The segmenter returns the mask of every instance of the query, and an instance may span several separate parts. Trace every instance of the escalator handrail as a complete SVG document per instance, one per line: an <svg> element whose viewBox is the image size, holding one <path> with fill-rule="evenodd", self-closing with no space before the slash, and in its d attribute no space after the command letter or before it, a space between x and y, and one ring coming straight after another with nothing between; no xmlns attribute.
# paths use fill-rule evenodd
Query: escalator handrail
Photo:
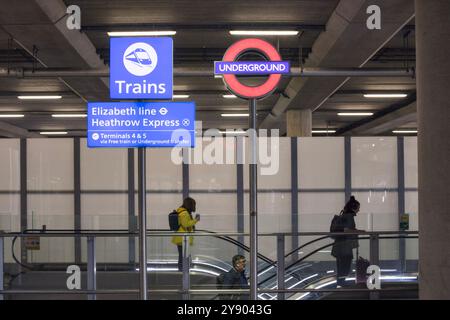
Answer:
<svg viewBox="0 0 450 320"><path fill-rule="evenodd" d="M298 260L285 267L285 271L294 266L302 262L307 258L316 253L333 245L334 245L334 241L331 243L314 250ZM397 236L399 235L395 236L380 236L379 239L390 239L411 238L418 238L418 236L416 235L410 235L412 236L406 235ZM258 285L261 285L278 275L275 274L271 276L258 283ZM358 240L363 240L370 239L370 236L366 236L360 237L358 235Z"/></svg>

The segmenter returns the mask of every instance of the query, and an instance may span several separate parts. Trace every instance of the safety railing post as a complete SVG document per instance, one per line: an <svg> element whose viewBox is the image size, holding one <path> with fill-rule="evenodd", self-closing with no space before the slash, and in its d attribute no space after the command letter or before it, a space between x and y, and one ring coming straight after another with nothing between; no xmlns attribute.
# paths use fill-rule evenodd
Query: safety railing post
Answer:
<svg viewBox="0 0 450 320"><path fill-rule="evenodd" d="M188 253L188 242L187 240L188 238L185 234L183 237L183 246L182 269L183 271L182 276L182 280L183 300L189 300L190 296L189 294L190 286L190 277L189 273L190 265L190 261Z"/></svg>
<svg viewBox="0 0 450 320"><path fill-rule="evenodd" d="M285 262L284 258L285 244L285 236L282 234L278 234L277 237L277 277L278 289L280 290L284 290L285 288L284 273L285 275ZM278 294L278 300L284 300L285 298L285 294L281 292L279 293Z"/></svg>
<svg viewBox="0 0 450 320"><path fill-rule="evenodd" d="M95 242L95 237L88 237L87 240L88 253L87 270L87 278L88 280L87 285L87 289L90 290L96 290L96 263ZM96 300L96 294L94 293L92 294L88 294L88 300Z"/></svg>
<svg viewBox="0 0 450 320"><path fill-rule="evenodd" d="M0 237L0 290L4 290L4 277L3 279L4 271L4 252L3 237ZM4 294L0 293L0 300L3 300L3 295Z"/></svg>
<svg viewBox="0 0 450 320"><path fill-rule="evenodd" d="M370 264L379 266L379 234L371 234L370 237ZM370 299L373 300L378 300L379 298L379 292L370 292Z"/></svg>

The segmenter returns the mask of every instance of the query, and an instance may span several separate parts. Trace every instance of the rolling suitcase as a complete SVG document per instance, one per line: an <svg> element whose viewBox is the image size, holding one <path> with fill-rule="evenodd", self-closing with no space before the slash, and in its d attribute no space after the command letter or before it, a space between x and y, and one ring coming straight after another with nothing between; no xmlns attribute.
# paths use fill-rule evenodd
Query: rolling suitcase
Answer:
<svg viewBox="0 0 450 320"><path fill-rule="evenodd" d="M368 276L367 273L367 269L370 265L370 261L360 256L359 255L359 250L357 250L357 255L355 271L355 281L357 284L362 283L366 284Z"/></svg>

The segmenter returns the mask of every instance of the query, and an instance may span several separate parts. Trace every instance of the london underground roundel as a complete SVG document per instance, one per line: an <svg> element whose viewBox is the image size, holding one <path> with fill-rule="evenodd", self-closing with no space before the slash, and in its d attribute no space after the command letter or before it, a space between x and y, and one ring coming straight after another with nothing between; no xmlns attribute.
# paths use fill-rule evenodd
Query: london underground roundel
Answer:
<svg viewBox="0 0 450 320"><path fill-rule="evenodd" d="M223 74L223 80L230 91L234 94L242 98L249 99L255 99L262 98L270 94L277 86L281 78L281 73L271 73L268 78L263 84L256 86L249 86L241 83L237 78L235 74ZM275 47L266 41L255 38L248 38L236 42L228 48L223 58L222 62L234 62L244 53L248 51L257 51L261 53L269 59L269 62L276 62L281 61L281 57Z"/></svg>

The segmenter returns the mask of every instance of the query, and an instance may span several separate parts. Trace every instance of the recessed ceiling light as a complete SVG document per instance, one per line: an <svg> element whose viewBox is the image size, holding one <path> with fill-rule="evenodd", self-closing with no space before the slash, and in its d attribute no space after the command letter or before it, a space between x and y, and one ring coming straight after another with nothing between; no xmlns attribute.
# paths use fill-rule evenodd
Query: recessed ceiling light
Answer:
<svg viewBox="0 0 450 320"><path fill-rule="evenodd" d="M52 114L52 117L57 118L84 118L88 116L85 114Z"/></svg>
<svg viewBox="0 0 450 320"><path fill-rule="evenodd" d="M403 98L407 97L407 94L399 93L395 93L397 94L364 94L364 97L367 98Z"/></svg>
<svg viewBox="0 0 450 320"><path fill-rule="evenodd" d="M41 135L65 135L69 132L63 131L53 131L49 132L40 132Z"/></svg>
<svg viewBox="0 0 450 320"><path fill-rule="evenodd" d="M130 36L128 37L139 36L168 36L175 35L177 31L119 31L117 32L107 32L108 35L112 37L123 37Z"/></svg>
<svg viewBox="0 0 450 320"><path fill-rule="evenodd" d="M272 35L287 36L291 36L298 35L299 31L291 30L232 30L228 32L232 35L244 35L263 36Z"/></svg>
<svg viewBox="0 0 450 320"><path fill-rule="evenodd" d="M224 93L223 98L234 99L232 98L237 98L237 96L235 95L229 94L225 94Z"/></svg>
<svg viewBox="0 0 450 320"><path fill-rule="evenodd" d="M220 115L223 117L249 117L249 114L247 113L243 114L245 113L240 114L238 113L224 113Z"/></svg>
<svg viewBox="0 0 450 320"><path fill-rule="evenodd" d="M44 100L50 99L60 99L63 97L60 95L41 95L33 96L29 95L31 96L18 96L18 99L25 100Z"/></svg>
<svg viewBox="0 0 450 320"><path fill-rule="evenodd" d="M411 134L418 133L418 130L393 130L392 132L396 134Z"/></svg>
<svg viewBox="0 0 450 320"><path fill-rule="evenodd" d="M371 116L374 114L371 112L342 112L338 113L338 116Z"/></svg>
<svg viewBox="0 0 450 320"><path fill-rule="evenodd" d="M22 114L0 114L0 118L22 118L25 116Z"/></svg>
<svg viewBox="0 0 450 320"><path fill-rule="evenodd" d="M180 95L173 95L173 99L185 99L190 97L190 95L182 94L178 94Z"/></svg>

